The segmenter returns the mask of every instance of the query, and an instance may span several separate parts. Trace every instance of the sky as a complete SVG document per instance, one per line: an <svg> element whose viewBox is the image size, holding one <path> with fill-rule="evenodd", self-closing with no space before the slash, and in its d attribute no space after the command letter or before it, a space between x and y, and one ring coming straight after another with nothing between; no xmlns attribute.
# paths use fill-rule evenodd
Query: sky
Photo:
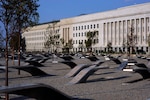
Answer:
<svg viewBox="0 0 150 100"><path fill-rule="evenodd" d="M55 20L63 19L71 17L74 17L83 14L90 14L94 13L107 11L112 10L123 7L138 4L147 3L149 2L150 4L150 0L39 0L38 4L41 6L38 9L39 15L40 15L39 19L39 23L43 23L48 22Z"/></svg>

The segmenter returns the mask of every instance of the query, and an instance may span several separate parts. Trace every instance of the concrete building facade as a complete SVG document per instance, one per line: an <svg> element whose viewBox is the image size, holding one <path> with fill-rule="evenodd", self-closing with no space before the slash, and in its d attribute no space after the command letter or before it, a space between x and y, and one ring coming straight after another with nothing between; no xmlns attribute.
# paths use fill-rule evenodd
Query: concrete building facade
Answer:
<svg viewBox="0 0 150 100"><path fill-rule="evenodd" d="M123 46L127 41L127 36L131 33L131 29L133 29L133 33L136 37L135 42L135 49L137 50L141 49L147 52L148 52L148 37L150 34L150 3L143 3L145 4L141 4L130 6L119 8L114 10L97 13L78 16L69 18L63 19L60 20L55 27L55 30L59 30L57 34L60 34L60 38L64 39L64 44L69 42L70 39L72 39L73 47L72 51L75 52L80 51L82 48L82 51L87 51L85 44L85 42L87 39L86 35L88 31L92 32L96 31L97 33L96 40L96 44L92 45L92 49L96 52L100 52L101 50L106 51L107 51L108 42L109 43L111 43L112 49L114 51L127 51L125 47ZM33 50L46 51L44 45L46 30L49 24L53 25L53 21L49 23L43 24L32 27L28 32L24 32L23 35L26 39L26 43L27 47L26 46L27 51L35 51ZM59 48L60 48L64 47L63 46L62 44Z"/></svg>

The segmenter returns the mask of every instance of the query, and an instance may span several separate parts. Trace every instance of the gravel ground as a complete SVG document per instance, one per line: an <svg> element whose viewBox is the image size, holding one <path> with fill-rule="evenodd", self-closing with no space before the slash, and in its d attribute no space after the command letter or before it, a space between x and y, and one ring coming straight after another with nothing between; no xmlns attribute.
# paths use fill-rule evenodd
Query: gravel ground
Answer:
<svg viewBox="0 0 150 100"><path fill-rule="evenodd" d="M38 77L34 77L29 74L29 73L22 71L21 70L21 75L16 74L18 73L16 69L9 68L9 85L11 86L20 84L37 83L41 83L49 85L63 92L68 95L73 97L91 100L150 100L150 79L142 80L138 80L142 78L138 73L130 72L124 72L117 69L118 65L112 62L107 62L102 65L108 66L111 68L105 69L101 69L97 71L87 79L86 83L71 84L67 84L73 79L73 77L69 78L66 78L65 75L71 70L68 66L61 63L54 63L53 64L51 60L49 60L44 63L45 67L38 67L42 70L49 74L53 75L55 76ZM73 61L78 64L86 63L91 64L89 63L93 63L87 59L83 59L75 58ZM5 83L5 73L1 71L0 74L0 86L3 86ZM22 98L22 99L18 96L10 94L10 98L13 100L28 100ZM143 59L140 59L136 58L137 62L147 63L147 61ZM0 59L0 64L5 64L4 59ZM57 58L56 60L58 61L62 61L62 59ZM9 65L11 66L12 61L9 61ZM103 59L105 58L99 57L99 59ZM25 64L21 61L21 65ZM15 62L15 65L17 65L17 62ZM4 95L2 94L0 94L0 95Z"/></svg>

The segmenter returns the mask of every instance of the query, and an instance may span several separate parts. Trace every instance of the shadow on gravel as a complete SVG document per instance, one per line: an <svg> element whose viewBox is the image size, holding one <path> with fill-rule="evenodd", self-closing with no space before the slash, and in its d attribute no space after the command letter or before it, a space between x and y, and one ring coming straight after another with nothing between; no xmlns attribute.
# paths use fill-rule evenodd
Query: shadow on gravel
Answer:
<svg viewBox="0 0 150 100"><path fill-rule="evenodd" d="M134 83L145 80L142 78L140 79L134 80L127 82L124 83Z"/></svg>
<svg viewBox="0 0 150 100"><path fill-rule="evenodd" d="M117 80L127 78L131 76L122 76L123 77L110 78L112 77L108 78L101 78L89 80L85 81L87 82L85 83L92 82L105 81Z"/></svg>
<svg viewBox="0 0 150 100"><path fill-rule="evenodd" d="M56 75L42 75L40 76L21 76L10 78L8 79L11 80L20 79L20 78L29 80L31 77L31 79L36 78L41 78L45 77L58 76ZM2 78L2 79L6 79L4 78ZM0 78L0 79L1 79L1 78Z"/></svg>
<svg viewBox="0 0 150 100"><path fill-rule="evenodd" d="M19 97L12 98L9 100L28 100L30 98L23 96ZM89 99L81 98L83 99L78 98L74 98L70 100L92 100L94 99ZM37 99L32 99L35 100ZM65 99L64 98L64 100L65 100Z"/></svg>
<svg viewBox="0 0 150 100"><path fill-rule="evenodd" d="M97 74L95 73L92 75L100 75L111 74L116 73L114 72L106 72L105 73L101 73Z"/></svg>

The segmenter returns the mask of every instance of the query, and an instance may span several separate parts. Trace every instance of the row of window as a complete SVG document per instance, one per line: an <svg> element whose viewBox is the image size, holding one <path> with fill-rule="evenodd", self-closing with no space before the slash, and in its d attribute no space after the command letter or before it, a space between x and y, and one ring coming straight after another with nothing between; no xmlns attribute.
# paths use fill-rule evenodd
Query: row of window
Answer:
<svg viewBox="0 0 150 100"><path fill-rule="evenodd" d="M34 41L37 40L35 41L45 40L47 38L45 37L26 37L26 41Z"/></svg>
<svg viewBox="0 0 150 100"><path fill-rule="evenodd" d="M28 36L38 36L36 35L40 36L38 35L44 36L42 35L46 34L46 31L42 31L44 32L36 32L26 33L23 35Z"/></svg>
<svg viewBox="0 0 150 100"><path fill-rule="evenodd" d="M73 33L73 37L81 37L86 36L88 32L83 32L79 33ZM99 31L95 31L98 33L96 35L98 36L99 35ZM90 32L90 31L89 30L89 32Z"/></svg>
<svg viewBox="0 0 150 100"><path fill-rule="evenodd" d="M48 30L40 32L35 32L27 33L24 35L29 36L39 36L39 35L43 36L49 33L57 33L55 34L59 33L60 29L55 29L57 30Z"/></svg>
<svg viewBox="0 0 150 100"><path fill-rule="evenodd" d="M38 43L27 43L28 47L32 48L43 47L44 47L44 43L42 42Z"/></svg>
<svg viewBox="0 0 150 100"><path fill-rule="evenodd" d="M73 40L73 44L79 44L80 46L84 45L87 40ZM93 39L93 43L99 43L99 39Z"/></svg>
<svg viewBox="0 0 150 100"><path fill-rule="evenodd" d="M90 24L92 25L87 25L77 26L73 27L73 31L81 30L92 29L99 28L99 24Z"/></svg>

